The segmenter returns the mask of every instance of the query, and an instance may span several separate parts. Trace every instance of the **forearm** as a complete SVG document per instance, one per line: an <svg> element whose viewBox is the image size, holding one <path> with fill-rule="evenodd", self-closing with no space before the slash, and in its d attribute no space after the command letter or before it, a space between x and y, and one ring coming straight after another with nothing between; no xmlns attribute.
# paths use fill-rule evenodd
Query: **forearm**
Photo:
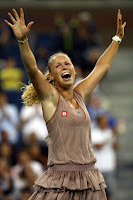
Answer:
<svg viewBox="0 0 133 200"><path fill-rule="evenodd" d="M29 46L28 41L24 42L26 43L22 43L18 42L20 52L23 63L28 73L28 74L32 74L36 73L37 67L36 61L34 56Z"/></svg>
<svg viewBox="0 0 133 200"><path fill-rule="evenodd" d="M106 50L98 60L96 64L96 67L100 68L99 67L106 71L108 71L108 69L109 69L111 65L115 55L116 55L119 45L119 43L115 41L112 41L112 42Z"/></svg>

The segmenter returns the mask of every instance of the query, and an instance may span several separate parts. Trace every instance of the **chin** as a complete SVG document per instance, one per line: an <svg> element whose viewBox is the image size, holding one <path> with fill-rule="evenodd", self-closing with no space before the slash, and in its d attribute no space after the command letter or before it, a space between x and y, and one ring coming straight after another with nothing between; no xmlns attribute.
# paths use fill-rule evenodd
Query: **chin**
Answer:
<svg viewBox="0 0 133 200"><path fill-rule="evenodd" d="M64 80L62 79L58 81L56 85L58 88L58 86L63 88L66 89L67 89L73 86L74 84L74 80L73 79L69 80Z"/></svg>
<svg viewBox="0 0 133 200"><path fill-rule="evenodd" d="M67 89L73 86L74 83L72 81L68 81L66 82L62 82L61 87Z"/></svg>

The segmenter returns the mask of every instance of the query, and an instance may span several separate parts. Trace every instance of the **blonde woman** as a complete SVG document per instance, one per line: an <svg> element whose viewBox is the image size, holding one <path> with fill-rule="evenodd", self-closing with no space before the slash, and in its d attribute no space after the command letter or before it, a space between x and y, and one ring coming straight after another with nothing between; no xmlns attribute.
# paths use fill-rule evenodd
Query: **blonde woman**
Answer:
<svg viewBox="0 0 133 200"><path fill-rule="evenodd" d="M12 24L6 20L5 21L12 29L17 40L19 47L22 60L30 78L31 84L25 88L25 90L22 96L24 103L29 106L35 103L41 103L45 122L46 122L49 134L47 138L46 138L49 150L48 161L48 169L35 183L35 191L29 200L76 200L82 199L83 200L106 200L105 188L106 186L102 175L99 170L95 168L96 159L94 155L92 147L90 118L87 111L84 103L84 99L95 87L104 75L109 69L121 41L124 35L124 30L126 23L122 24L122 16L119 9L117 16L117 32L108 48L98 60L94 69L86 78L74 86L73 85L75 78L75 69L69 57L63 53L58 53L51 56L48 63L48 72L46 76L41 73L37 67L35 58L29 47L27 37L33 22L30 22L26 27L25 23L23 10L21 7L19 16L15 9L12 10L14 15L7 13L12 21Z"/></svg>

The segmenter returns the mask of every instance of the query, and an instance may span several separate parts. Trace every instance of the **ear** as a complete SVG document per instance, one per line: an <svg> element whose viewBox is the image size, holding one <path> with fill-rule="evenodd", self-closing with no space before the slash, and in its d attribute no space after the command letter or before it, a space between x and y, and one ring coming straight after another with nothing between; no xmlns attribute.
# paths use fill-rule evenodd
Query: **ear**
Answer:
<svg viewBox="0 0 133 200"><path fill-rule="evenodd" d="M75 69L75 66L74 68L75 76L77 73Z"/></svg>
<svg viewBox="0 0 133 200"><path fill-rule="evenodd" d="M51 80L54 81L54 78L51 74L50 72L48 75Z"/></svg>

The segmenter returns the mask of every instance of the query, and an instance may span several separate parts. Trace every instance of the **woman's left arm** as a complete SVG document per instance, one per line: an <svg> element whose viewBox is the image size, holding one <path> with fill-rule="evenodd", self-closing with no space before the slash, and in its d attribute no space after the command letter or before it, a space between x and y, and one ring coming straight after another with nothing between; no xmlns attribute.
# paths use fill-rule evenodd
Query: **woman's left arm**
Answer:
<svg viewBox="0 0 133 200"><path fill-rule="evenodd" d="M102 78L104 75L109 69L112 63L114 57L118 49L120 41L121 41L124 36L124 29L126 25L126 23L125 21L122 25L122 16L119 8L117 16L117 29L116 36L114 37L112 42L106 50L101 56L98 60L95 66L95 67L91 73L84 79L76 85L74 89L79 92L82 96L83 98L91 92L96 86Z"/></svg>

